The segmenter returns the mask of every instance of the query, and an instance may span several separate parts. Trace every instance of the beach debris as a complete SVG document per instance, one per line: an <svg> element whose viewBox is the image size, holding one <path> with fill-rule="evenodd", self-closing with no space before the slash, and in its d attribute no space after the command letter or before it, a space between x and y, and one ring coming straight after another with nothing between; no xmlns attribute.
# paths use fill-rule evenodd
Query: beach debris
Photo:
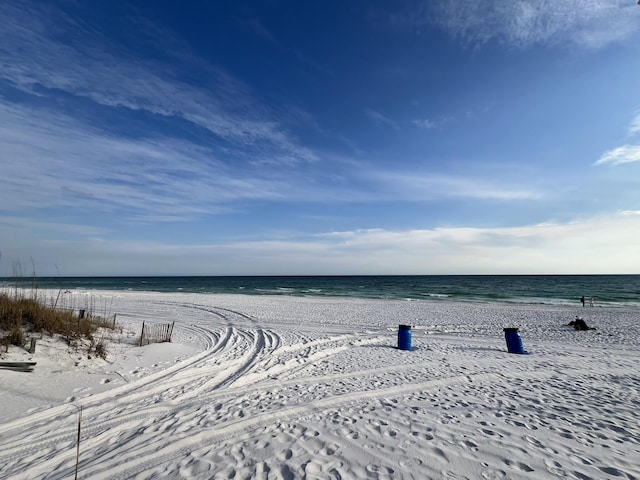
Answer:
<svg viewBox="0 0 640 480"><path fill-rule="evenodd" d="M33 371L36 362L0 362L0 369L16 371L23 372L29 372Z"/></svg>
<svg viewBox="0 0 640 480"><path fill-rule="evenodd" d="M583 319L577 316L576 315L576 319L568 323L568 326L573 326L576 330L583 331L590 330L594 330L597 328L593 327L589 327Z"/></svg>

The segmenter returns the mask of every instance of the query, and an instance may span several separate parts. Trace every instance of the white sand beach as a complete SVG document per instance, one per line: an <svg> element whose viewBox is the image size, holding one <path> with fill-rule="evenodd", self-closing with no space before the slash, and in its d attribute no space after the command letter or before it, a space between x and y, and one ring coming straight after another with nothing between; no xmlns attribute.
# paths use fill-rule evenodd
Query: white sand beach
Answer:
<svg viewBox="0 0 640 480"><path fill-rule="evenodd" d="M71 351L61 343L39 340L35 354L14 348L2 360L38 362L33 372L0 371L0 479L66 479L75 477L79 407L82 413L78 479L210 479L214 478L305 479L640 479L640 315L637 309L568 307L229 295L174 294L92 291L97 300L107 299L122 331L109 334L107 361ZM175 322L173 342L137 347L134 342L143 322ZM508 354L502 328L518 326L527 355ZM412 324L413 350L403 351L396 348L398 324ZM577 331L566 324L580 314L596 330Z"/></svg>

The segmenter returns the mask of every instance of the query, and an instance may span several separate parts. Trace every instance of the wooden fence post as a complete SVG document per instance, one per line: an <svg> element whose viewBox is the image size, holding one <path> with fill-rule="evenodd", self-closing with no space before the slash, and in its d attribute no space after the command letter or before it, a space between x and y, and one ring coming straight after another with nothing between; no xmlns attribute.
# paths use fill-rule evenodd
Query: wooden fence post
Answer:
<svg viewBox="0 0 640 480"><path fill-rule="evenodd" d="M141 335L140 338L140 345L138 346L142 346L143 345L144 333L145 327L145 323L143 322Z"/></svg>
<svg viewBox="0 0 640 480"><path fill-rule="evenodd" d="M75 475L74 479L77 480L78 478L78 470L79 462L80 448L81 434L82 412L82 406L78 407L76 406L79 410L78 422L77 439L76 460L75 471Z"/></svg>

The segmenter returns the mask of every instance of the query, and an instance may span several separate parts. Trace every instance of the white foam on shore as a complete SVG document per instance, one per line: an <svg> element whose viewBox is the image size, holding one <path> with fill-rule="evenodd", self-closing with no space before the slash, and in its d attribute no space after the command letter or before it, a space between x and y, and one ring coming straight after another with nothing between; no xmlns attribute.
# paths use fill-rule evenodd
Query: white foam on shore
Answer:
<svg viewBox="0 0 640 480"><path fill-rule="evenodd" d="M579 479L640 478L640 378L637 367L640 358L639 311L634 309L389 301L304 297L144 293L136 292L92 292L97 299L108 299L124 334L112 336L107 362L72 353L52 342L39 342L35 355L13 350L9 357L38 361L33 373L1 371L0 478L72 478L76 465L77 407L83 407L79 478L270 478L279 479L312 478L520 479L573 478ZM143 321L176 322L173 343L137 347L131 339ZM528 355L507 354L502 327L519 327ZM401 351L396 348L398 324L413 324L413 351ZM578 314L598 330L576 331L566 324Z"/></svg>

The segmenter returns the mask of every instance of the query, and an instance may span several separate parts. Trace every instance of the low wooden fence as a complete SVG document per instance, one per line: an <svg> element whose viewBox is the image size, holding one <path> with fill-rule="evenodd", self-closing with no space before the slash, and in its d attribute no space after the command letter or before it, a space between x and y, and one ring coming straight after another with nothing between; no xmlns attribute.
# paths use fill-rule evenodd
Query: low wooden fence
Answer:
<svg viewBox="0 0 640 480"><path fill-rule="evenodd" d="M175 321L169 324L147 324L143 322L139 346L147 345L153 343L171 342L171 338Z"/></svg>

